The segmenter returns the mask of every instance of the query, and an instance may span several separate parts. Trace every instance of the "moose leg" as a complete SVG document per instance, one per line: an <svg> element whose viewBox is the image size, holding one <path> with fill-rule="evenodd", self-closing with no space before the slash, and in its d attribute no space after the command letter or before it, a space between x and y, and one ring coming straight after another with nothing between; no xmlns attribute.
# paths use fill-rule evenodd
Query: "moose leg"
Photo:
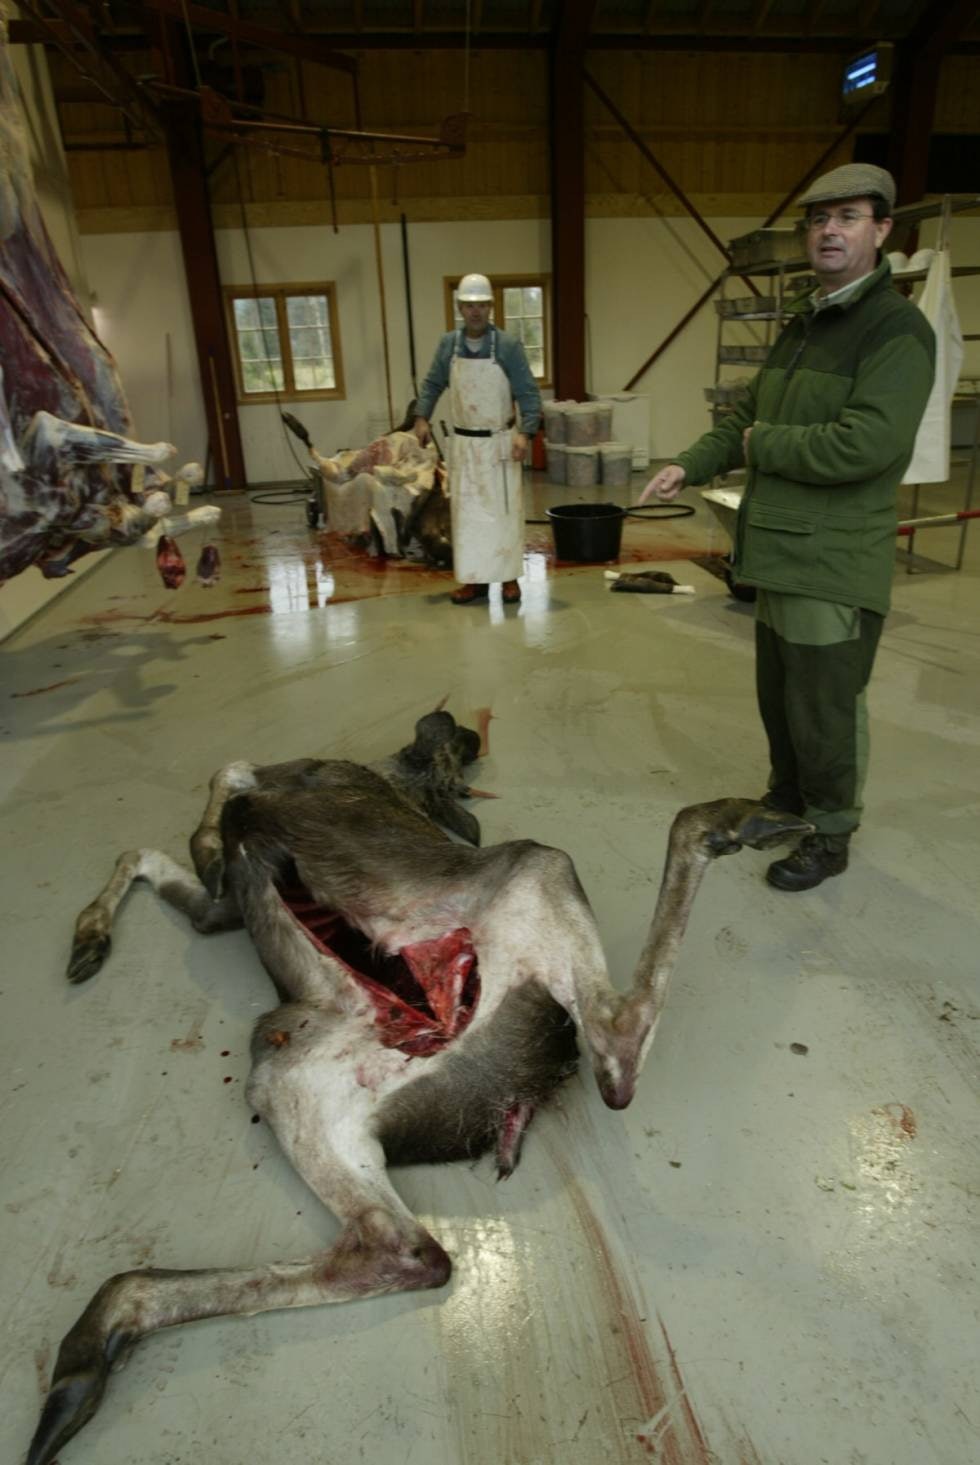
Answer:
<svg viewBox="0 0 980 1465"><path fill-rule="evenodd" d="M302 787L324 764L323 760L308 758L278 764L261 766L241 761L232 762L218 770L211 779L209 800L199 825L190 840L191 857L198 876L215 898L220 895L224 877L224 854L221 827L223 809L228 800L237 794L268 787L286 789Z"/></svg>
<svg viewBox="0 0 980 1465"><path fill-rule="evenodd" d="M60 465L112 462L159 463L172 456L176 450L171 444L160 442L149 444L139 443L107 430L65 421L45 411L35 413L25 434L22 446L27 460L39 474L50 475L58 472Z"/></svg>
<svg viewBox="0 0 980 1465"><path fill-rule="evenodd" d="M278 1309L320 1305L395 1292L443 1286L451 1274L451 1259L410 1213L387 1180L381 1146L372 1136L363 1113L352 1124L350 1111L331 1110L331 1123L323 1126L323 1109L331 1076L320 1069L320 1094L310 1092L308 1081L261 1084L263 1110L275 1125L277 1100L284 1108L278 1129L289 1157L317 1195L345 1224L340 1236L328 1249L304 1261L229 1270L185 1271L138 1270L112 1277L97 1292L60 1347L50 1391L28 1456L27 1465L49 1465L63 1445L94 1415L104 1395L110 1371L142 1337L160 1329L208 1317L252 1314ZM285 1049L274 1052L272 1062L289 1074L291 1054Z"/></svg>
<svg viewBox="0 0 980 1465"><path fill-rule="evenodd" d="M82 911L77 919L67 973L68 980L75 984L86 981L99 971L110 951L112 926L116 911L133 883L140 878L147 881L161 897L188 917L196 929L204 934L238 928L242 922L235 899L229 895L215 901L203 884L166 854L152 850L128 851L120 856L110 880L100 894Z"/></svg>
<svg viewBox="0 0 980 1465"><path fill-rule="evenodd" d="M257 788L256 766L240 760L226 765L215 773L210 782L210 797L200 823L190 840L191 857L198 876L209 892L216 898L220 895L224 876L224 858L220 827L222 811L226 802L235 794Z"/></svg>
<svg viewBox="0 0 980 1465"><path fill-rule="evenodd" d="M214 505L205 505L174 514L168 512L170 504L169 498L162 517L153 512L155 505L144 501L143 509L135 512L131 521L127 526L127 543L137 539L144 548L154 549L163 535L173 536L184 532L189 529L203 527L218 522L221 516L221 507Z"/></svg>

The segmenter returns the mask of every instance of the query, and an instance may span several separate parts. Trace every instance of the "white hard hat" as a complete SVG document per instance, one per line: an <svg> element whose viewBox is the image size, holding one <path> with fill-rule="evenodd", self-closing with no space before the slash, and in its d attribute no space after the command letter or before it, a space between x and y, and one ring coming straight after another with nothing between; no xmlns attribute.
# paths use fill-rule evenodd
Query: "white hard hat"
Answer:
<svg viewBox="0 0 980 1465"><path fill-rule="evenodd" d="M457 292L457 299L462 302L492 302L494 297L489 279L485 275L472 273L464 276L460 282Z"/></svg>

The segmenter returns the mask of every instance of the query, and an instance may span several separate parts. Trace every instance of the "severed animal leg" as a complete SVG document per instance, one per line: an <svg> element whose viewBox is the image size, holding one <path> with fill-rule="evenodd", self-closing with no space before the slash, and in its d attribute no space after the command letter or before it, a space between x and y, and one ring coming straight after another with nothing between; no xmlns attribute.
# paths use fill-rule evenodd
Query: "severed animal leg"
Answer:
<svg viewBox="0 0 980 1465"><path fill-rule="evenodd" d="M154 516L148 501L151 496L144 502L144 511L148 517L142 527L134 527L131 538L139 539L142 547L155 548L162 536L172 537L189 529L205 527L215 523L220 519L222 511L218 505L203 505L179 514L168 513L171 506L169 496L163 495L166 500L161 516Z"/></svg>
<svg viewBox="0 0 980 1465"><path fill-rule="evenodd" d="M214 898L218 898L222 889L224 874L224 861L220 828L222 810L229 798L236 794L256 788L258 784L255 765L240 761L226 765L214 774L210 782L210 797L200 823L190 840L190 853L197 874Z"/></svg>
<svg viewBox="0 0 980 1465"><path fill-rule="evenodd" d="M144 849L124 853L118 859L112 876L98 897L81 912L77 919L67 973L68 980L77 985L88 980L100 970L111 949L111 930L116 911L134 882L141 879L149 882L160 896L188 917L199 932L206 934L240 927L243 923L233 896L215 900L201 882L165 853Z"/></svg>
<svg viewBox="0 0 980 1465"><path fill-rule="evenodd" d="M191 1271L138 1270L114 1276L101 1287L61 1344L50 1389L26 1464L49 1465L63 1446L95 1413L104 1395L111 1369L120 1364L137 1341L154 1331L207 1317L254 1314L279 1309L322 1305L389 1293L445 1286L452 1267L447 1253L414 1218L388 1181L380 1144L369 1132L366 1109L340 1111L327 1099L334 1085L347 1095L353 1074L323 1072L323 1041L329 1026L317 1028L318 1009L297 1005L264 1018L255 1039L260 1048L269 1023L287 1042L265 1045L268 1057L258 1063L249 1096L272 1125L294 1165L323 1203L344 1223L342 1233L330 1247L307 1260L236 1269ZM312 1083L305 1056L319 1069L319 1078Z"/></svg>
<svg viewBox="0 0 980 1465"><path fill-rule="evenodd" d="M24 435L21 446L27 462L40 476L55 480L66 466L111 462L158 463L171 457L177 452L173 445L163 442L148 444L139 443L112 432L65 421L44 410L35 414Z"/></svg>

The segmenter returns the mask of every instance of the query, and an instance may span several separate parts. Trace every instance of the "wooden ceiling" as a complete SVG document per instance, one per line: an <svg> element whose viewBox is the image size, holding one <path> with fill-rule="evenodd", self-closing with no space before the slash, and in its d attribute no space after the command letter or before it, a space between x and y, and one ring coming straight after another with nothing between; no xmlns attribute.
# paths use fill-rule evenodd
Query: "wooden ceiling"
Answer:
<svg viewBox="0 0 980 1465"><path fill-rule="evenodd" d="M450 195L462 189L511 218L546 207L548 168L546 50L571 15L587 40L586 63L691 192L720 207L732 194L782 192L838 127L835 99L841 59L871 39L902 40L945 24L947 57L935 125L972 135L979 131L977 88L968 82L980 44L980 0L679 0L18 0L22 19L10 25L12 40L42 40L48 49L53 89L79 210L93 212L92 229L106 228L106 210L168 210L171 200L159 108L167 98L204 87L267 115L334 129L362 125L392 131L433 134L446 114L467 109L473 116L466 164L433 162L400 173L401 194ZM635 210L647 184L630 145L590 97L588 104L589 191ZM250 156L243 188L248 201L284 210L323 196L323 169L284 150L282 157ZM207 143L212 195L218 203L236 200L243 190L224 136ZM337 195L357 201L368 187L358 168L338 173ZM876 105L868 125L887 128L887 108Z"/></svg>

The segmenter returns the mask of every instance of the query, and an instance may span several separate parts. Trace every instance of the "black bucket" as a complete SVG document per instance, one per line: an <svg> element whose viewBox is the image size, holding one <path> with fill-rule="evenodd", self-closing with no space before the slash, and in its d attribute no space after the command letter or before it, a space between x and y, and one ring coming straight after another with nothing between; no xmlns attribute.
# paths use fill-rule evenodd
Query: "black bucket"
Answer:
<svg viewBox="0 0 980 1465"><path fill-rule="evenodd" d="M583 503L553 507L546 510L553 534L556 556L560 561L599 562L617 559L620 552L622 529L626 511L618 505L609 503Z"/></svg>

